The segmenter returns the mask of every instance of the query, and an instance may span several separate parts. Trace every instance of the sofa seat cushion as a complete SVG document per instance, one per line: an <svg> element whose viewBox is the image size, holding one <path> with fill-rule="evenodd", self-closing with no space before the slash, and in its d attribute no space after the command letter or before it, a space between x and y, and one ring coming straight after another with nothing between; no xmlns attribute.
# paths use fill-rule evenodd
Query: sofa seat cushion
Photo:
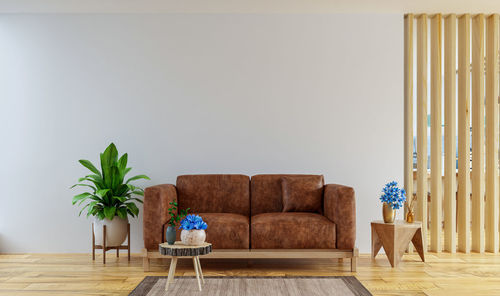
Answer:
<svg viewBox="0 0 500 296"><path fill-rule="evenodd" d="M250 231L249 218L240 214L224 213L198 213L208 225L206 232L206 241L212 244L214 249L249 249L249 235Z"/></svg>
<svg viewBox="0 0 500 296"><path fill-rule="evenodd" d="M332 249L336 248L335 224L325 217L319 214L314 213L292 212L277 212L273 213L265 213L252 216L251 221L251 249Z"/></svg>

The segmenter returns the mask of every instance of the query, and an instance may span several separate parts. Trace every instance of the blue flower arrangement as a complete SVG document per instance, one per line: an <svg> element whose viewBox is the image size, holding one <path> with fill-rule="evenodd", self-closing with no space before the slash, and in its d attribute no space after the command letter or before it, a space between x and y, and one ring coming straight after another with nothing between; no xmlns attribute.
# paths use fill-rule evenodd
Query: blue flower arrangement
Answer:
<svg viewBox="0 0 500 296"><path fill-rule="evenodd" d="M393 209L398 209L402 207L406 199L406 191L402 188L398 188L398 183L394 181L393 181L386 184L382 191L382 194L380 198L381 201L386 203Z"/></svg>
<svg viewBox="0 0 500 296"><path fill-rule="evenodd" d="M203 230L207 229L207 225L199 215L189 214L180 222L180 226L179 229L190 230L194 230L192 229L199 230Z"/></svg>

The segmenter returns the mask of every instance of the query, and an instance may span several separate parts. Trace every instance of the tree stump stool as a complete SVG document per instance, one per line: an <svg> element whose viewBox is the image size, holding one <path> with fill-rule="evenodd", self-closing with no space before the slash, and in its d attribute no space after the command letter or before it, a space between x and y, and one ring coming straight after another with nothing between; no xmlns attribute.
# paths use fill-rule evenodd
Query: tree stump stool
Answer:
<svg viewBox="0 0 500 296"><path fill-rule="evenodd" d="M200 255L206 255L212 252L212 245L206 242L201 245L197 246L193 246L185 245L182 242L176 241L174 245L170 245L166 243L159 244L159 251L161 255L171 256L172 258L169 270L168 277L165 287L166 292L170 283L173 282L178 257L192 257L193 261L194 268L198 285L199 291L202 291L201 283L205 284L204 283L204 279L199 258Z"/></svg>

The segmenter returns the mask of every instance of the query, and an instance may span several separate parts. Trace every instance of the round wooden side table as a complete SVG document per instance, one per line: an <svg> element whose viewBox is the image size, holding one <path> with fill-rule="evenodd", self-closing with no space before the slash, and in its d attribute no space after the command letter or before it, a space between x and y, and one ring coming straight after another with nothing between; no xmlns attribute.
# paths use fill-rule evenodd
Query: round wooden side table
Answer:
<svg viewBox="0 0 500 296"><path fill-rule="evenodd" d="M197 280L199 289L202 292L201 283L202 281L204 285L204 279L199 258L199 256L209 254L212 250L212 244L206 242L201 245L197 246L192 246L186 245L179 241L177 241L172 246L167 243L163 243L159 245L159 250L161 255L170 256L172 257L167 281L165 287L166 292L170 283L173 282L178 257L192 257Z"/></svg>

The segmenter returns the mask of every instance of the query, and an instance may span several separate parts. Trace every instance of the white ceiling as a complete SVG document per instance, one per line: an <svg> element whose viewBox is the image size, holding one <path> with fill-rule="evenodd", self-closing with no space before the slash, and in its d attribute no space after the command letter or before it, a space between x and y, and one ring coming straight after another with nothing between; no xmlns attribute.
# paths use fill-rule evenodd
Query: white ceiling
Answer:
<svg viewBox="0 0 500 296"><path fill-rule="evenodd" d="M350 13L354 12L361 13L386 13L425 12L429 13L438 12L446 13L453 12L458 13L469 12L473 13L480 12L488 13L495 12L500 13L500 0L0 0L0 13Z"/></svg>

